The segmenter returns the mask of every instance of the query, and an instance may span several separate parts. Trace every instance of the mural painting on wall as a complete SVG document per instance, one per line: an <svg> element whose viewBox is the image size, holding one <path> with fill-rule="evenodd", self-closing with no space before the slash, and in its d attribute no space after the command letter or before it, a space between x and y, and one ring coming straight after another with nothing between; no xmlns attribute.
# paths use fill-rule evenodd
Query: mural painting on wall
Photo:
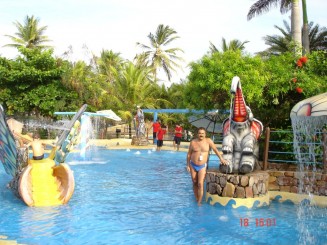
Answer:
<svg viewBox="0 0 327 245"><path fill-rule="evenodd" d="M254 118L250 108L246 106L241 87L240 78L236 76L232 79L231 90L233 97L229 118L225 119L223 123L223 140L222 144L223 158L229 163L226 165L220 165L220 171L224 173L238 173L245 174L253 171L258 163L258 159L259 149L258 140L263 130L263 126L261 122Z"/></svg>

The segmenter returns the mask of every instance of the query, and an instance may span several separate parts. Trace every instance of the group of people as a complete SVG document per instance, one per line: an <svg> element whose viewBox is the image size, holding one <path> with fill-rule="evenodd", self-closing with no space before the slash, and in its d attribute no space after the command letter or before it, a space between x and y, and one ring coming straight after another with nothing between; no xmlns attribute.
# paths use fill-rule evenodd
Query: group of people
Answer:
<svg viewBox="0 0 327 245"><path fill-rule="evenodd" d="M167 132L167 128L165 125L161 125L160 121L158 120L154 121L151 126L153 129L153 144L156 144L157 146L157 151L160 151L162 146L163 146L163 140L164 136ZM174 150L180 151L179 150L179 149L181 141L183 134L183 128L178 124L177 123L174 132L174 137L173 142Z"/></svg>

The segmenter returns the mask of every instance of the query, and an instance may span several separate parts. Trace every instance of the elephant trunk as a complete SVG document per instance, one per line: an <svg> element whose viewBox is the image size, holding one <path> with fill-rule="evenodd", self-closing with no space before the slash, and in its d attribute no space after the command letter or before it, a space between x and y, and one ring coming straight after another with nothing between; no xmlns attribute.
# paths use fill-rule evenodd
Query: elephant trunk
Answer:
<svg viewBox="0 0 327 245"><path fill-rule="evenodd" d="M233 115L232 120L236 122L245 122L247 119L247 110L243 95L241 88L238 86L235 93L234 103L233 110Z"/></svg>

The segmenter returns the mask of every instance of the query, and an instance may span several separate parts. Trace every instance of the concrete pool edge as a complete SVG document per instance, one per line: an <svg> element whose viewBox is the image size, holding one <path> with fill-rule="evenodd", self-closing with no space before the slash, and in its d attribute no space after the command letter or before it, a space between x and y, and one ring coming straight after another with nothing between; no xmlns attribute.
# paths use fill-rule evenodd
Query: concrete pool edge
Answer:
<svg viewBox="0 0 327 245"><path fill-rule="evenodd" d="M225 206L231 204L232 209L233 208L245 207L249 209L256 207L270 206L269 205L271 201L277 201L282 203L285 202L290 202L294 204L294 205L298 205L305 200L308 200L312 206L317 206L321 208L327 208L327 196L308 195L295 193L275 191L268 191L268 194L260 197L250 198L240 198L222 197L217 195L213 195L207 192L205 196L205 201L211 205L219 204Z"/></svg>
<svg viewBox="0 0 327 245"><path fill-rule="evenodd" d="M308 200L310 203L310 205L314 205L322 208L326 208L327 206L327 196L322 196L312 195L293 193L289 192L273 191L269 191L270 199L270 200L274 200L280 202L285 202L289 201L297 205L304 201L304 200Z"/></svg>

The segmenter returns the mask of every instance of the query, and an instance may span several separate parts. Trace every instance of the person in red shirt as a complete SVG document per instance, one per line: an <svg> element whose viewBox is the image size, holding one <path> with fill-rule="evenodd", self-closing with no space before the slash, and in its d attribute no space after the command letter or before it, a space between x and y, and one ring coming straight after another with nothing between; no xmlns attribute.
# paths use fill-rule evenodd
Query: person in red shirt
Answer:
<svg viewBox="0 0 327 245"><path fill-rule="evenodd" d="M153 144L155 144L157 140L156 141L157 137L157 133L160 127L161 126L160 121L156 120L156 121L152 123L151 127L153 128Z"/></svg>
<svg viewBox="0 0 327 245"><path fill-rule="evenodd" d="M175 128L174 135L174 139L173 143L174 147L174 151L176 148L177 145L177 151L179 151L180 143L182 138L183 132L183 128L177 123Z"/></svg>
<svg viewBox="0 0 327 245"><path fill-rule="evenodd" d="M162 146L163 146L163 141L164 135L165 135L167 131L166 132L166 127L164 125L161 127L159 127L158 131L156 137L157 135L157 151L160 151Z"/></svg>

